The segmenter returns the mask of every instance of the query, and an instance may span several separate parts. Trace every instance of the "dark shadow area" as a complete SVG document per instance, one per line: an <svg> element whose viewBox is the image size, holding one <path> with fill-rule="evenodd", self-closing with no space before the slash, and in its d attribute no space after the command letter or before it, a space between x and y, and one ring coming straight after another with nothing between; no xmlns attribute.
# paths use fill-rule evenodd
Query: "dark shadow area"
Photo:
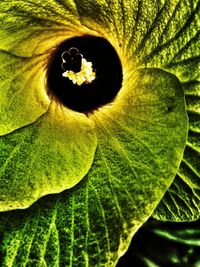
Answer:
<svg viewBox="0 0 200 267"><path fill-rule="evenodd" d="M85 35L86 36L76 37L68 39L59 45L53 52L47 67L47 83L48 93L51 97L56 99L65 106L75 111L87 113L113 101L120 89L122 84L122 67L118 55L113 47L105 38ZM90 83L84 83L81 85L75 84L67 77L63 77L63 72L67 70L71 70L76 73L80 71L81 63L81 57L92 63L93 70L96 74L96 78Z"/></svg>
<svg viewBox="0 0 200 267"><path fill-rule="evenodd" d="M165 267L200 267L200 220L194 222L184 223L180 223L162 222L150 219L137 233L133 238L130 247L126 254L122 257L116 267L150 267L154 266Z"/></svg>

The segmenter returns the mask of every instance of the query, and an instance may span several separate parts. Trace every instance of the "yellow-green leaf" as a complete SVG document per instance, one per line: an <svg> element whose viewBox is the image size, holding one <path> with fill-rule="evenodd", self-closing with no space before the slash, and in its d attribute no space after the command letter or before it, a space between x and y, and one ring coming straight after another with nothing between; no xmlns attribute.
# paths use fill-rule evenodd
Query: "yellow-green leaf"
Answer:
<svg viewBox="0 0 200 267"><path fill-rule="evenodd" d="M0 211L28 207L40 197L47 194L60 192L75 185L85 176L92 165L97 142L96 135L94 131L94 123L84 115L73 112L53 102L50 106L49 111L33 124L23 128L9 135L4 136L0 138L0 148L1 152L0 167Z"/></svg>

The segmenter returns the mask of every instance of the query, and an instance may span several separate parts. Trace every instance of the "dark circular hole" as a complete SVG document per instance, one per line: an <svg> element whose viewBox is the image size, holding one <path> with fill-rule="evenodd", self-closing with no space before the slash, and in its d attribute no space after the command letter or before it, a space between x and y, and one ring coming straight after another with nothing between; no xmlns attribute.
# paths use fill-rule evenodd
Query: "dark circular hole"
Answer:
<svg viewBox="0 0 200 267"><path fill-rule="evenodd" d="M69 108L76 111L85 113L93 111L101 106L112 102L122 86L122 67L118 56L112 45L104 38L92 36L83 36L81 37L76 37L68 39L59 45L52 54L50 61L48 64L47 77L47 83L48 93L50 96L55 98L64 105ZM82 57L88 61L86 62L91 62L96 77L92 82L88 83L85 82L81 85L74 84L69 78L62 75L66 70L71 70L76 73L80 71L80 61Z"/></svg>

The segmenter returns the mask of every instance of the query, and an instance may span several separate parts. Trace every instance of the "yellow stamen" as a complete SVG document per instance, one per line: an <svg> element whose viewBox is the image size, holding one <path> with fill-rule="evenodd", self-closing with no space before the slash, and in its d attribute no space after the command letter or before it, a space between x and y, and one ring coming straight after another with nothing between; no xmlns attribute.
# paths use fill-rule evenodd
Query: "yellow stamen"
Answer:
<svg viewBox="0 0 200 267"><path fill-rule="evenodd" d="M62 75L65 77L69 78L73 83L78 85L80 86L84 83L88 84L92 82L96 77L96 73L93 70L92 66L92 62L87 62L86 59L82 58L81 67L81 68L80 72L75 73L75 72L71 70L69 71L64 72Z"/></svg>

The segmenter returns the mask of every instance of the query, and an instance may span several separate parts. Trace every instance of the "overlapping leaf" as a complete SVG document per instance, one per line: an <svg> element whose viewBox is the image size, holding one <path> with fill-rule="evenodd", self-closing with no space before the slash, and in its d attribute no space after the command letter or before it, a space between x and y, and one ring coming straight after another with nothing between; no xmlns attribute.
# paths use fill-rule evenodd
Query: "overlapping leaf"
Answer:
<svg viewBox="0 0 200 267"><path fill-rule="evenodd" d="M16 212L10 215L1 214L2 222L6 220L2 228L3 239L2 250L3 254L2 261L2 266L26 265L51 266L115 266L118 259L126 250L130 242L132 236L137 230L149 217L173 179L181 160L186 139L187 129L187 117L185 111L183 92L180 84L174 75L155 69L143 69L131 75L132 79L127 89L122 90L118 98L112 105L102 108L89 117L95 122L98 140L98 146L93 165L81 184L59 196L45 198L25 212ZM32 171L38 178L38 169L36 164ZM44 158L41 148L37 159ZM54 173L60 166L55 166L50 172ZM23 129L34 129L34 124ZM15 134L11 134L9 144ZM41 189L42 180L38 182ZM45 148L44 140L41 147ZM30 148L34 149L34 142ZM38 165L44 167L42 162ZM1 141L4 145L4 137ZM67 145L65 150L70 149ZM59 160L54 157L55 162ZM63 180L58 180L58 184Z"/></svg>
<svg viewBox="0 0 200 267"><path fill-rule="evenodd" d="M100 118L95 119L100 140L93 167L84 181L73 189L57 196L47 197L41 200L27 211L1 214L1 233L3 241L1 247L1 261L2 266L80 266L115 266L118 259L125 251L133 234L151 214L174 177L178 167L184 143L185 132L179 130L186 127L186 121L181 84L174 76L158 70L151 70L151 87L143 83L143 94L134 95L141 105L136 105L131 111L124 104L124 115L116 110L108 114L103 112ZM0 46L3 51L9 48L13 55L23 57L28 57L41 54L62 40L75 34L92 33L106 37L115 47L121 57L124 69L124 79L129 80L125 88L129 88L129 95L124 98L131 104L134 98L130 98L134 89L138 92L141 83L137 80L137 87L132 86L136 77L133 70L137 67L154 67L163 68L175 74L180 80L185 82L177 69L173 71L168 65L176 53L188 47L190 52L194 53L196 36L197 32L196 27L198 1L118 1L52 1L20 1L7 1L3 0L0 4L0 10L3 28L0 32L3 41ZM149 118L146 123L140 117L141 113L144 119ZM65 30L71 25L70 34ZM148 94L144 93L145 85L148 89ZM156 101L149 103L150 97ZM134 148L132 139L135 140L136 147ZM144 82L141 75L139 81ZM138 117L134 121L131 117ZM127 75L131 68L132 73ZM197 122L194 127L199 127ZM144 76L148 73L143 72Z"/></svg>
<svg viewBox="0 0 200 267"><path fill-rule="evenodd" d="M72 187L76 184L86 175L92 164L96 148L97 140L94 130L94 123L88 119L85 115L73 112L52 102L47 113L34 124L23 128L9 135L4 136L0 138L1 159L0 160L0 211L28 207L39 198L44 195L52 193L57 193Z"/></svg>
<svg viewBox="0 0 200 267"><path fill-rule="evenodd" d="M157 48L146 58L151 61L148 65L152 65L161 66L177 76L181 82L185 93L187 110L189 118L189 128L187 144L181 165L176 177L172 185L156 210L154 215L157 219L177 221L189 221L198 219L200 215L200 147L200 62L200 35L199 31L200 21L200 1L179 1L171 16L171 18L161 36L167 40L167 33L171 30L171 37L170 41L158 45ZM179 19L179 23L175 22Z"/></svg>

